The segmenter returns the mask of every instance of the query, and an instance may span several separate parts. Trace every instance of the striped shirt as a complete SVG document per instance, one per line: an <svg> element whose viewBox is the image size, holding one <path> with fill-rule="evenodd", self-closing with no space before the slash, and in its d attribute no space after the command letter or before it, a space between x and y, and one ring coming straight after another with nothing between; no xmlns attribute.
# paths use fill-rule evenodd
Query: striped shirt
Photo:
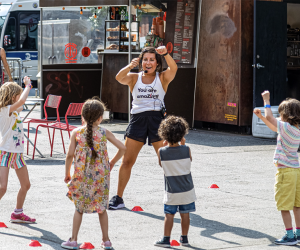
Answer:
<svg viewBox="0 0 300 250"><path fill-rule="evenodd" d="M196 200L196 196L195 192L192 178L191 173L191 162L189 150L189 146L182 145L177 147L164 147L159 150L160 155L161 165L164 171L165 181L165 185L164 204L171 205L183 205L192 203Z"/></svg>
<svg viewBox="0 0 300 250"><path fill-rule="evenodd" d="M300 140L300 130L296 127L291 125L287 122L283 122L279 120L277 120L277 134L278 132L276 151L275 149L274 159L273 161L276 166L280 168L290 167L291 168L300 168L299 163L297 151L299 146Z"/></svg>

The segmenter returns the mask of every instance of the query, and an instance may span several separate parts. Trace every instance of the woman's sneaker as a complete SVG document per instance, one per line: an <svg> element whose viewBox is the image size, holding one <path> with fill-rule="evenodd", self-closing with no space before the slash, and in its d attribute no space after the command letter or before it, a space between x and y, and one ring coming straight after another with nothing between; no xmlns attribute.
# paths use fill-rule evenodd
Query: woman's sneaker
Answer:
<svg viewBox="0 0 300 250"><path fill-rule="evenodd" d="M26 224L35 223L36 221L36 219L32 218L31 218L23 213L19 214L12 213L11 216L10 222L15 223L28 223Z"/></svg>
<svg viewBox="0 0 300 250"><path fill-rule="evenodd" d="M180 241L181 245L184 246L188 246L189 245L188 241L188 237L186 236L182 236L181 234Z"/></svg>
<svg viewBox="0 0 300 250"><path fill-rule="evenodd" d="M112 209L117 209L124 208L125 206L123 199L117 195L116 195L114 196L113 196L111 200L109 202L109 208Z"/></svg>
<svg viewBox="0 0 300 250"><path fill-rule="evenodd" d="M282 239L275 240L275 242L273 243L280 245L287 245L291 246L292 245L296 245L298 242L295 236L292 238L290 238L286 235L282 237Z"/></svg>
<svg viewBox="0 0 300 250"><path fill-rule="evenodd" d="M72 239L70 237L69 240L65 242L64 241L61 245L62 248L69 249L76 249L74 250L78 249L78 246L77 241L71 241L73 242L69 241Z"/></svg>
<svg viewBox="0 0 300 250"><path fill-rule="evenodd" d="M155 242L154 245L155 246L163 247L165 248L169 248L171 247L170 242L168 239L167 241L164 237L160 240Z"/></svg>
<svg viewBox="0 0 300 250"><path fill-rule="evenodd" d="M112 249L112 245L110 241L103 242L102 240L101 247L104 249Z"/></svg>

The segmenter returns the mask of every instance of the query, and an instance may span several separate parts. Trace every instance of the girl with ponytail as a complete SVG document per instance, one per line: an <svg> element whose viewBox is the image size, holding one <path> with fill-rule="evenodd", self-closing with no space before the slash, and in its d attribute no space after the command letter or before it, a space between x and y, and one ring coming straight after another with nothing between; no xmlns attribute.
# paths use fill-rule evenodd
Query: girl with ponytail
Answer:
<svg viewBox="0 0 300 250"><path fill-rule="evenodd" d="M113 249L108 234L108 218L106 210L108 207L109 199L110 171L118 160L124 155L126 148L122 142L120 141L108 130L99 126L103 118L103 114L106 106L99 100L95 99L89 99L84 104L82 110L82 118L85 125L73 130L65 164L66 169L65 178L66 183L70 182L68 185L69 190L67 196L74 202L76 210L74 215L72 235L68 241L62 243L62 247L68 249L78 249L77 238L81 223L83 213L98 213L100 224L102 231L102 240L101 247L105 249ZM117 147L118 151L111 161L109 161L107 150L107 140ZM70 171L74 159L74 173L71 178Z"/></svg>

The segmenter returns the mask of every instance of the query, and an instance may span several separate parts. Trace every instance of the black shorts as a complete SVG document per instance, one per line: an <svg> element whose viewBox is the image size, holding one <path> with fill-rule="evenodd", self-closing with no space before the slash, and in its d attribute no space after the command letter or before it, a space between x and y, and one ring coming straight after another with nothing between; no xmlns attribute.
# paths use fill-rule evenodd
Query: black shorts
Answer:
<svg viewBox="0 0 300 250"><path fill-rule="evenodd" d="M147 111L140 113L131 115L131 118L125 134L124 138L128 137L129 138L143 143L146 144L146 140L148 137L148 145L150 145L155 142L160 141L161 141L160 137L158 135L158 129L161 122L163 120L162 115L160 111Z"/></svg>

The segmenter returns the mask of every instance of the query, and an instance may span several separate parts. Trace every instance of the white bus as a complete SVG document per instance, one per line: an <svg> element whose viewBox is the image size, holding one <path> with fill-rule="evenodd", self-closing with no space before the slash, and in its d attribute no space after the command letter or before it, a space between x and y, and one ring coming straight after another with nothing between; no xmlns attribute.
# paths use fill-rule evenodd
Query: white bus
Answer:
<svg viewBox="0 0 300 250"><path fill-rule="evenodd" d="M39 1L25 0L16 0L11 6L8 11L4 24L2 28L0 42L0 47L4 48L6 52L6 57L20 58L25 61L23 66L29 66L32 68L28 68L23 74L30 75L32 80L33 88L37 88L37 77L36 77L38 69L38 25L40 17ZM0 15L1 13L2 6L5 6L1 0L0 11Z"/></svg>

